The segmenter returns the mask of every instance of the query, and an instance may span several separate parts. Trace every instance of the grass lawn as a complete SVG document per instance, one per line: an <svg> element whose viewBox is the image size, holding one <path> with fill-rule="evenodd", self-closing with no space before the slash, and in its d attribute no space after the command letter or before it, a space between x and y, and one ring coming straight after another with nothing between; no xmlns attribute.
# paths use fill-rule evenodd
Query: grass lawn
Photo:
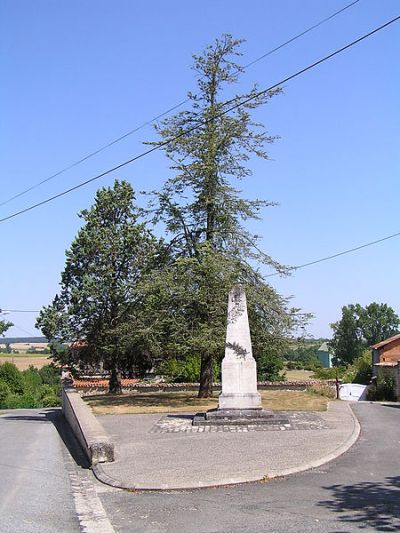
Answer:
<svg viewBox="0 0 400 533"><path fill-rule="evenodd" d="M202 412L212 408L216 408L218 403L218 393L211 399L198 399L195 392L169 392L145 393L139 392L119 396L113 395L104 395L92 396L85 398L95 414L99 415L110 414L141 414L187 412ZM278 411L283 410L310 411L326 411L328 399L321 396L301 391L260 391L264 408Z"/></svg>
<svg viewBox="0 0 400 533"><path fill-rule="evenodd" d="M0 354L0 363L10 362L15 364L19 370L25 370L31 365L35 367L40 368L50 363L49 354L28 354L23 352L16 354Z"/></svg>
<svg viewBox="0 0 400 533"><path fill-rule="evenodd" d="M312 371L304 370L285 370L286 378L287 381L305 381L311 379L313 379L313 373Z"/></svg>

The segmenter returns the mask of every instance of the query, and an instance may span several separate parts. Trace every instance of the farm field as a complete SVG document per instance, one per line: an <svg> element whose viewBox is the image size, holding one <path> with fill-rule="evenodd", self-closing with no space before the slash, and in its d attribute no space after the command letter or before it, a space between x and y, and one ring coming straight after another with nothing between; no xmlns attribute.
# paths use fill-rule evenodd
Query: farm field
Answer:
<svg viewBox="0 0 400 533"><path fill-rule="evenodd" d="M0 354L0 363L10 362L16 365L19 370L25 370L31 365L37 368L40 368L50 363L52 361L48 358L48 354L33 354L19 353L17 354Z"/></svg>

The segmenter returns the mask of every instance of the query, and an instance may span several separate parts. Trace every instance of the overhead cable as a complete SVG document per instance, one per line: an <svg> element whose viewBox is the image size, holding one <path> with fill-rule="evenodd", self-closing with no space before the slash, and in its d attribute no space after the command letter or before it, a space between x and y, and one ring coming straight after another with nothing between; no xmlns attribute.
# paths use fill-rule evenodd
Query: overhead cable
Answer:
<svg viewBox="0 0 400 533"><path fill-rule="evenodd" d="M113 140L102 146L96 150L84 156L80 159L24 190L5 200L0 203L0 207L24 195L40 186L84 162L147 126L152 124L190 101L190 99L186 98L168 109L162 113L145 122ZM361 0L355 0L327 17L274 48L240 68L244 70L269 56L298 39L330 20L359 2Z"/></svg>
<svg viewBox="0 0 400 533"><path fill-rule="evenodd" d="M170 144L185 136L216 119L262 96L295 78L323 63L382 30L400 19L399 15L382 25L317 61L313 63L269 87L250 96L210 118L206 120L200 121L195 125L168 140L161 142L149 149L113 167L68 189L63 191L44 200L0 219L0 223L11 219L48 203L107 175Z"/></svg>

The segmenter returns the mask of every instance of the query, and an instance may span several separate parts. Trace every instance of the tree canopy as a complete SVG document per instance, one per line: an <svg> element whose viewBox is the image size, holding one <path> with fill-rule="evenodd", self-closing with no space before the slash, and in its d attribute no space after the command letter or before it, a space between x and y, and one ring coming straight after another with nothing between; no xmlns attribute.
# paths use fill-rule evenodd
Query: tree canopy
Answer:
<svg viewBox="0 0 400 533"><path fill-rule="evenodd" d="M400 319L393 309L386 304L381 304L374 302L364 307L359 304L353 304L342 307L342 319L330 325L333 330L333 337L329 344L335 352L335 359L341 363L351 363L367 348L397 333L400 323Z"/></svg>
<svg viewBox="0 0 400 533"><path fill-rule="evenodd" d="M260 270L261 265L279 273L285 273L286 269L259 249L256 236L246 230L246 221L259 218L262 208L274 204L269 201L245 198L235 184L251 176L250 157L269 158L264 145L275 141L253 117L251 112L279 93L279 89L259 96L255 86L247 93L227 98L224 92L238 81L242 68L234 61L240 54L241 41L225 34L205 50L202 55L195 55L193 67L198 76L198 94L189 93L190 108L164 120L155 127L160 139L150 144L161 146L170 162L170 175L159 189L153 192L147 211L147 225L139 221L139 211L135 208L132 188L125 182L116 182L114 187L98 190L93 208L81 212L84 224L70 248L61 281L61 290L51 305L41 311L37 324L52 342L54 356L61 361L92 363L103 362L111 372L110 389L118 392L118 376L121 369L131 368L133 363L144 367L157 359L200 360L200 397L212 394L213 370L224 354L228 292L234 285L241 284L246 291L254 354L258 362L259 376L265 379L278 375L282 352L295 328L304 324L307 316L289 307L289 300L282 297L266 282ZM150 223L165 235L162 241L157 240L148 228ZM65 340L78 342L79 350L65 348Z"/></svg>
<svg viewBox="0 0 400 533"><path fill-rule="evenodd" d="M157 242L142 222L138 223L138 216L134 203L134 195L131 185L125 181L116 181L113 188L102 188L97 192L94 205L90 209L84 210L79 215L85 222L67 253L66 265L61 277L61 291L54 299L51 305L41 310L37 323L43 333L51 342L55 359L63 363L94 364L102 363L111 371L110 390L119 391L120 371L124 358L128 357L127 348L122 339L120 330L132 314L135 307L140 308L136 287L141 277L157 258ZM72 343L72 349L58 348L66 342Z"/></svg>
<svg viewBox="0 0 400 533"><path fill-rule="evenodd" d="M172 176L167 178L161 190L153 192L153 222L163 222L173 261L169 266L170 288L177 282L177 295L184 286L182 309L191 311L178 313L181 322L169 325L175 330L171 338L185 339L184 348L201 354L200 397L211 394L213 361L222 357L224 345L227 295L232 286L239 283L243 285L248 296L249 316L256 353L259 357L260 368L267 367L266 354L274 355L292 329L305 318L288 308L288 301L280 297L265 281L258 268L260 263L283 273L285 269L270 257L259 250L256 236L249 233L244 225L247 220L259 218L261 209L274 203L264 200L244 198L234 183L252 176L248 163L252 155L268 159L265 145L274 141L276 137L269 135L261 124L252 119L251 112L279 93L279 88L257 97L256 86L247 93L224 99L224 91L237 82L243 70L235 60L240 54L241 41L226 34L205 49L203 55L195 55L193 68L198 76L198 93L187 93L192 107L166 119L155 127L162 140L151 144L161 146L171 163ZM181 325L189 335L182 335Z"/></svg>
<svg viewBox="0 0 400 533"><path fill-rule="evenodd" d="M14 325L10 322L2 320L0 320L0 336L3 336L6 331L11 327Z"/></svg>

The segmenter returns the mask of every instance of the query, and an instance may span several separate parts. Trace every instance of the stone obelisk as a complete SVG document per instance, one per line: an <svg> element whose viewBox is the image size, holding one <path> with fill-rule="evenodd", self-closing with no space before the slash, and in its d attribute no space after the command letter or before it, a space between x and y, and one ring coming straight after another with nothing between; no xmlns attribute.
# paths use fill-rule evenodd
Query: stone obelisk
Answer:
<svg viewBox="0 0 400 533"><path fill-rule="evenodd" d="M229 292L227 328L225 347L225 354L222 364L222 391L219 397L219 410L262 410L261 397L257 390L257 379L256 362L253 357L249 324L248 320L246 296L242 287L236 286Z"/></svg>
<svg viewBox="0 0 400 533"><path fill-rule="evenodd" d="M287 419L276 418L273 412L262 408L261 397L257 390L257 381L256 362L253 358L245 292L242 287L238 286L231 290L229 294L227 330L225 346L225 354L222 364L222 391L219 397L219 408L210 410L205 413L199 413L195 415L192 422L194 426L220 425L227 426L237 425L284 424L288 423Z"/></svg>

